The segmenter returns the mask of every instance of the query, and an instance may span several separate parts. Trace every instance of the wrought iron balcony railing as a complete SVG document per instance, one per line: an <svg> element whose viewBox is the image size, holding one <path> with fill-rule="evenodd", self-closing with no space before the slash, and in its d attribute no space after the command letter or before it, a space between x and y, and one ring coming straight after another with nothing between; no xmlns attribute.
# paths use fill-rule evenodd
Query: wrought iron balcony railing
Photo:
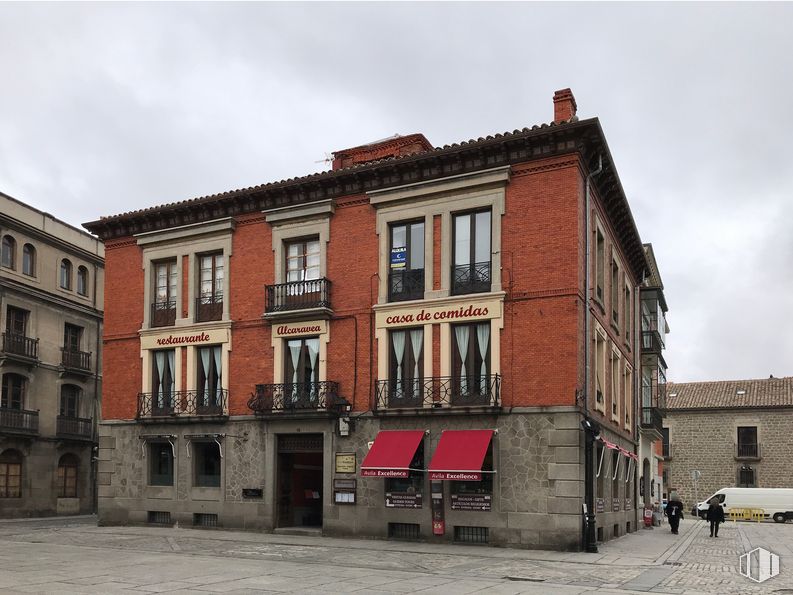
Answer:
<svg viewBox="0 0 793 595"><path fill-rule="evenodd" d="M4 353L34 360L38 359L38 339L31 338L21 334L10 332L2 332L2 350Z"/></svg>
<svg viewBox="0 0 793 595"><path fill-rule="evenodd" d="M182 416L222 416L227 415L228 395L228 390L222 389L215 390L192 390L152 393L139 393L137 418L177 417Z"/></svg>
<svg viewBox="0 0 793 595"><path fill-rule="evenodd" d="M195 318L196 322L200 322L217 321L222 319L223 309L223 295L220 293L201 295L195 301Z"/></svg>
<svg viewBox="0 0 793 595"><path fill-rule="evenodd" d="M497 375L471 375L473 376L433 377L418 379L376 381L375 390L375 407L379 410L407 408L458 407L485 406L500 407L500 391L501 377Z"/></svg>
<svg viewBox="0 0 793 595"><path fill-rule="evenodd" d="M389 276L389 301L391 302L421 299L424 297L424 269L408 270L402 270L398 269L390 271Z"/></svg>
<svg viewBox="0 0 793 595"><path fill-rule="evenodd" d="M490 291L491 287L491 262L484 262L452 266L451 273L451 280L452 284L451 291L453 295L486 292Z"/></svg>
<svg viewBox="0 0 793 595"><path fill-rule="evenodd" d="M176 301L174 300L156 302L151 304L151 315L150 326L155 327L172 326L175 324L176 314Z"/></svg>
<svg viewBox="0 0 793 595"><path fill-rule="evenodd" d="M735 444L735 459L747 459L758 460L762 458L761 445L760 443L750 443L740 442Z"/></svg>
<svg viewBox="0 0 793 595"><path fill-rule="evenodd" d="M348 405L347 401L339 396L339 386L337 382L329 381L305 383L256 384L255 392L248 401L248 407L257 414L267 414L274 412L318 411L323 410L334 412L340 412L342 408Z"/></svg>
<svg viewBox="0 0 793 595"><path fill-rule="evenodd" d="M663 416L660 410L655 407L642 407L641 412L641 428L655 430L660 434L662 433L663 423Z"/></svg>
<svg viewBox="0 0 793 595"><path fill-rule="evenodd" d="M330 308L330 281L324 278L319 279L291 282L265 286L266 296L265 313L271 313L316 308Z"/></svg>
<svg viewBox="0 0 793 595"><path fill-rule="evenodd" d="M38 435L38 426L39 416L38 411L32 411L8 408L0 408L0 432L15 434Z"/></svg>
<svg viewBox="0 0 793 595"><path fill-rule="evenodd" d="M91 353L74 350L67 348L61 348L62 354L61 363L64 368L74 370L87 372L90 371L90 367Z"/></svg>
<svg viewBox="0 0 793 595"><path fill-rule="evenodd" d="M92 420L89 418L81 418L59 415L56 420L56 434L58 438L66 438L82 440L90 440L92 437Z"/></svg>

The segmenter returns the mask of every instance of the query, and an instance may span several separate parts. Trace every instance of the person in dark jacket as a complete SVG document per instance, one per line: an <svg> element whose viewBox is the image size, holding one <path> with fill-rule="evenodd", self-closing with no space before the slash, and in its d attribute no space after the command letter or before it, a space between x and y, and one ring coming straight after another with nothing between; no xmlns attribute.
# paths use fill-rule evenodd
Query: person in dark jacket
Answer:
<svg viewBox="0 0 793 595"><path fill-rule="evenodd" d="M678 534L678 530L679 524L683 517L683 511L684 507L676 492L672 491L666 507L665 514L668 516L672 534Z"/></svg>
<svg viewBox="0 0 793 595"><path fill-rule="evenodd" d="M724 512L722 507L719 502L718 498L711 499L707 514L707 519L710 523L710 537L718 537L719 524L725 521Z"/></svg>

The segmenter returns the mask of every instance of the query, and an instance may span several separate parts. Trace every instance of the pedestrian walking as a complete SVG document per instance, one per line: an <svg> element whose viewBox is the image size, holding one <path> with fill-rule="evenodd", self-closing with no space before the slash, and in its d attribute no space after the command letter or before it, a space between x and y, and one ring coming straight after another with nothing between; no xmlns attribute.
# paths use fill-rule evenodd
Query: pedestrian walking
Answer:
<svg viewBox="0 0 793 595"><path fill-rule="evenodd" d="M684 507L682 502L680 500L676 491L672 491L668 500L665 512L666 516L668 516L672 534L678 534L678 530L679 524L683 517L683 511Z"/></svg>
<svg viewBox="0 0 793 595"><path fill-rule="evenodd" d="M718 498L713 498L710 503L707 513L707 519L710 523L710 537L718 537L719 524L725 521L724 512Z"/></svg>

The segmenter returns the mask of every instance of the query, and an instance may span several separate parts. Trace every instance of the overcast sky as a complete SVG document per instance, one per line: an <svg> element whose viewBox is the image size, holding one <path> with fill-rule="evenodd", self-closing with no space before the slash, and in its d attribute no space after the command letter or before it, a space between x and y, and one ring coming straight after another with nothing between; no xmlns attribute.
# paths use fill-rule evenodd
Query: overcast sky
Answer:
<svg viewBox="0 0 793 595"><path fill-rule="evenodd" d="M793 201L793 62L793 4L466 3L338 4L88 4L0 3L0 190L77 226L98 217L329 169L322 161L330 152L398 133L423 132L435 146L551 121L554 90L571 86L582 118L599 116L643 241L653 243L670 308L667 358L670 379L677 382L793 375L793 235L790 208Z"/></svg>

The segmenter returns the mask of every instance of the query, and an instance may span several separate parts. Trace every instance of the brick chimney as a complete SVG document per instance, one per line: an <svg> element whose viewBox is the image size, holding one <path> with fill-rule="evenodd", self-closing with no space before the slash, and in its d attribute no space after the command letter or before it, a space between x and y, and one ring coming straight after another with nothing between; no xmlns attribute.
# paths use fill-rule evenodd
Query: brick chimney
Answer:
<svg viewBox="0 0 793 595"><path fill-rule="evenodd" d="M421 132L404 136L398 135L356 147L340 150L333 152L332 170L336 170L359 164L388 158L408 155L430 151L433 147Z"/></svg>
<svg viewBox="0 0 793 595"><path fill-rule="evenodd" d="M555 91L553 99L554 105L554 118L553 122L556 124L570 120L576 117L577 104L570 88Z"/></svg>

